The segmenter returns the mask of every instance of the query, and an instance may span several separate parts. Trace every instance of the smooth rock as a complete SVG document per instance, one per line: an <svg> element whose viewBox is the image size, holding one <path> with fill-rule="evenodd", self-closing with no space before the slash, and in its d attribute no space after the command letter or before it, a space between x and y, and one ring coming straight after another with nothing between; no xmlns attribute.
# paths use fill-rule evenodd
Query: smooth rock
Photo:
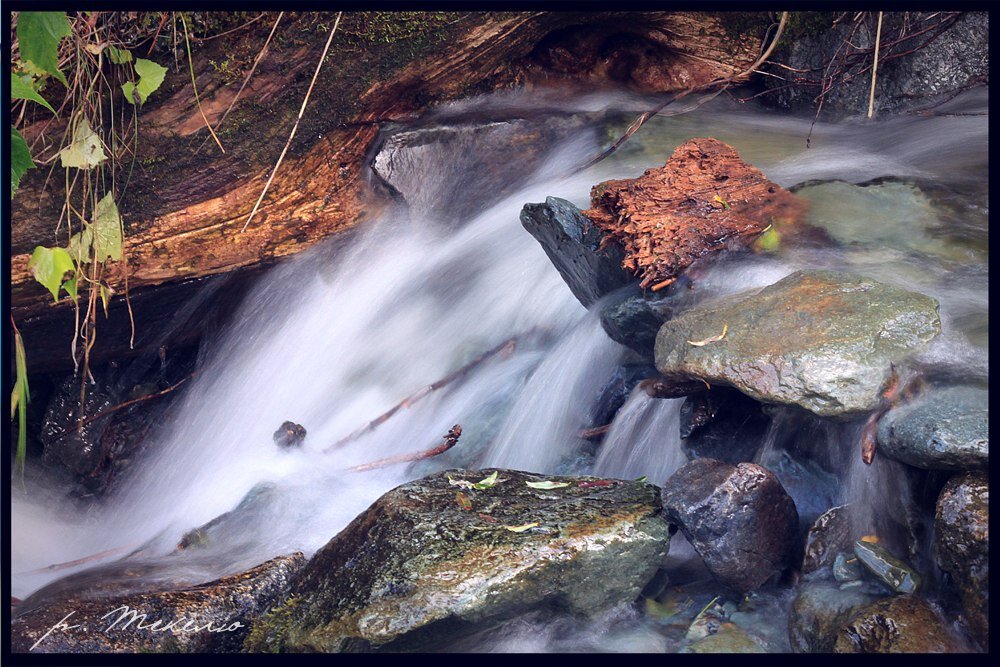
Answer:
<svg viewBox="0 0 1000 667"><path fill-rule="evenodd" d="M753 640L747 632L734 623L728 621L721 624L715 632L689 644L682 649L679 653L763 653L767 652L757 643Z"/></svg>
<svg viewBox="0 0 1000 667"><path fill-rule="evenodd" d="M909 565L896 557L890 552L880 545L859 540L854 543L854 552L861 564L879 580L898 593L913 594L920 589L922 581L918 573Z"/></svg>
<svg viewBox="0 0 1000 667"><path fill-rule="evenodd" d="M952 577L959 590L965 617L974 638L987 651L989 646L989 540L988 477L986 473L977 472L955 476L946 483L938 498L935 519L935 548L937 564Z"/></svg>
<svg viewBox="0 0 1000 667"><path fill-rule="evenodd" d="M959 652L960 646L940 614L924 600L910 595L904 595L882 599L860 610L839 630L832 651L836 653L942 653Z"/></svg>
<svg viewBox="0 0 1000 667"><path fill-rule="evenodd" d="M247 650L312 651L332 652L345 651L430 649L489 628L533 610L555 608L578 614L593 615L620 603L634 601L658 569L668 549L669 535L656 486L640 482L573 477L542 476L513 470L450 470L399 486L384 495L314 555L304 571L288 603L256 626ZM568 486L546 490L527 487L527 482L565 482ZM492 487L483 489L469 488L469 484L488 478L494 471L499 475Z"/></svg>
<svg viewBox="0 0 1000 667"><path fill-rule="evenodd" d="M663 486L663 506L669 521L678 525L711 572L719 581L741 592L753 590L784 570L794 547L798 525L798 517L794 504L774 475L766 469L751 463L730 464L712 459L698 459L680 468Z"/></svg>
<svg viewBox="0 0 1000 667"><path fill-rule="evenodd" d="M111 593L71 594L33 606L30 598L17 608L18 612L11 622L13 652L95 653L202 652L238 652L254 621L286 597L295 575L306 563L301 552L272 559L247 571L193 587L118 595ZM56 631L44 636L71 612L76 612L65 622L77 628ZM206 629L191 632L195 627Z"/></svg>
<svg viewBox="0 0 1000 667"><path fill-rule="evenodd" d="M797 405L823 417L873 411L880 402L880 392L892 364L921 349L941 331L935 299L852 274L824 271L799 271L761 290L738 293L702 304L665 323L658 333L655 348L656 368L666 377L693 378L734 387L762 402ZM720 336L725 328L727 334L719 340L693 345Z"/></svg>
<svg viewBox="0 0 1000 667"><path fill-rule="evenodd" d="M970 387L953 387L942 389L932 389L913 400L893 408L878 421L879 452L912 466L929 469L956 470L984 469L988 467L989 441L989 411L987 390Z"/></svg>
<svg viewBox="0 0 1000 667"><path fill-rule="evenodd" d="M614 300L601 308L600 317L602 327L611 339L628 347L644 357L652 360L655 341L659 327L671 316L671 309L666 299L654 300L640 293L632 293L618 300Z"/></svg>
<svg viewBox="0 0 1000 667"><path fill-rule="evenodd" d="M818 517L808 531L806 537L805 552L801 570L803 575L833 564L838 553L849 550L853 550L852 529L849 517L849 505L842 505L831 508Z"/></svg>
<svg viewBox="0 0 1000 667"><path fill-rule="evenodd" d="M611 244L601 250L603 234L578 208L568 201L554 197L548 197L544 203L525 204L520 215L521 224L542 246L545 252L578 300L586 307L590 307L602 297L633 282L634 278L621 267L623 252L619 246Z"/></svg>
<svg viewBox="0 0 1000 667"><path fill-rule="evenodd" d="M872 591L869 587L863 586L841 589L838 583L829 580L824 576L802 583L792 604L789 616L789 641L793 651L799 653L830 652L836 640L839 629L850 620L855 612L878 599L881 595Z"/></svg>

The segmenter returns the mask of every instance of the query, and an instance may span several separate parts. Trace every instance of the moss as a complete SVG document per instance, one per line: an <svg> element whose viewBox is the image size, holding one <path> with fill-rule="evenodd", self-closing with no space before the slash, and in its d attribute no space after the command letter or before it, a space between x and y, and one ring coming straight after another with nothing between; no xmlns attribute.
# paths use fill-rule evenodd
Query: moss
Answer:
<svg viewBox="0 0 1000 667"><path fill-rule="evenodd" d="M718 16L720 25L726 33L734 38L749 36L759 38L763 38L768 28L773 22L772 12L755 12L731 11L729 12L720 12Z"/></svg>
<svg viewBox="0 0 1000 667"><path fill-rule="evenodd" d="M839 12L790 12L784 33L786 38L790 41L806 38L818 37L832 28L834 20L839 16Z"/></svg>
<svg viewBox="0 0 1000 667"><path fill-rule="evenodd" d="M283 652L285 644L285 638L293 622L297 616L297 611L302 601L300 597L292 595L282 603L274 607L266 614L255 622L245 640L242 648L243 652L262 652L279 653Z"/></svg>

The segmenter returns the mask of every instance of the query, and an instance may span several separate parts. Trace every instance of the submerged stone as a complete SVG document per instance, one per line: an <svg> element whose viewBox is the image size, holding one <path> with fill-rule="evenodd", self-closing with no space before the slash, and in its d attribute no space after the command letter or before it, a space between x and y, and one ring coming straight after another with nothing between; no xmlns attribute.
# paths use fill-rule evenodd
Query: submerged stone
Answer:
<svg viewBox="0 0 1000 667"><path fill-rule="evenodd" d="M917 467L931 469L956 470L980 469L988 467L989 424L988 391L971 387L953 387L942 389L931 389L914 400L895 407L878 421L878 439L880 452L904 463Z"/></svg>
<svg viewBox="0 0 1000 667"><path fill-rule="evenodd" d="M658 333L655 348L656 368L665 376L730 385L762 402L797 405L821 416L854 414L875 409L880 402L880 391L894 363L919 350L941 332L935 299L853 274L824 271L799 271L761 290L735 294L702 304L665 323Z"/></svg>
<svg viewBox="0 0 1000 667"><path fill-rule="evenodd" d="M921 579L918 573L911 567L880 545L858 540L854 545L854 552L861 564L881 581L885 583L896 592L910 594L917 592L921 585Z"/></svg>
<svg viewBox="0 0 1000 667"><path fill-rule="evenodd" d="M798 527L798 517L794 504L773 473L755 464L741 463L734 465L711 459L698 459L683 466L663 486L663 506L669 520L678 525L713 575L721 582L741 592L747 592L759 587L785 569L793 549Z"/></svg>
<svg viewBox="0 0 1000 667"><path fill-rule="evenodd" d="M792 604L789 616L789 639L792 650L798 653L831 652L839 630L853 615L856 611L878 599L880 595L864 585L842 589L839 584L828 580L826 577L815 577L802 583Z"/></svg>
<svg viewBox="0 0 1000 667"><path fill-rule="evenodd" d="M450 470L405 484L385 494L319 551L307 565L288 604L256 627L247 650L342 651L429 649L498 625L528 611L553 608L587 616L636 598L659 567L668 550L669 536L656 487L642 482L575 477L542 476L513 470ZM495 471L494 483L473 487L474 483L490 479ZM526 482L541 483L544 488L531 488Z"/></svg>
<svg viewBox="0 0 1000 667"><path fill-rule="evenodd" d="M989 649L989 541L988 476L984 471L955 476L945 484L938 498L935 519L935 548L938 565L951 576L958 588L967 623L976 641L985 649Z"/></svg>
<svg viewBox="0 0 1000 667"><path fill-rule="evenodd" d="M238 652L254 621L286 597L295 574L306 564L301 552L275 558L244 572L199 585L179 589L121 594L102 592L76 592L46 599L43 604L33 605L31 597L23 602L11 622L13 652L96 653L202 652ZM44 636L63 619L69 628L61 628Z"/></svg>
<svg viewBox="0 0 1000 667"><path fill-rule="evenodd" d="M925 601L911 595L902 595L880 600L860 610L839 631L833 647L834 653L932 653L957 652L961 648L944 620L936 610Z"/></svg>

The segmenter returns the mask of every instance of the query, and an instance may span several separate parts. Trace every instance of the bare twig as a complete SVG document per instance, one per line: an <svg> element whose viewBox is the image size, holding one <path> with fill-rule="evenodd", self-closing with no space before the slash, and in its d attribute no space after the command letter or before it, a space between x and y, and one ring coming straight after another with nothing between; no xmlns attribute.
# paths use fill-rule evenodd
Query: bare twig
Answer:
<svg viewBox="0 0 1000 667"><path fill-rule="evenodd" d="M439 445L433 448L412 454L400 455L386 458L352 467L347 470L354 472L361 472L389 466L400 463L417 461L439 455L447 451L456 445L462 432L461 426L456 423L444 437L444 441Z"/></svg>
<svg viewBox="0 0 1000 667"><path fill-rule="evenodd" d="M883 17L883 12L879 11L878 18L874 56L874 60L872 68L872 77L867 117L869 119L873 118L874 108L875 89L876 85L878 63L879 57L879 50Z"/></svg>
<svg viewBox="0 0 1000 667"><path fill-rule="evenodd" d="M79 421L78 425L82 427L83 425L104 417L135 404L161 397L174 391L193 377L196 373L191 374L164 390L127 401L109 408L90 416L84 418Z"/></svg>
<svg viewBox="0 0 1000 667"><path fill-rule="evenodd" d="M479 355L474 359L462 367L433 383L422 388L394 406L389 410L325 449L324 452L329 453L373 430L390 418L401 409L408 408L434 390L440 389L453 381L462 377L487 360L499 354L509 356L515 349L520 336L515 336Z"/></svg>
<svg viewBox="0 0 1000 667"><path fill-rule="evenodd" d="M292 142L309 100L312 91L321 70L333 38L336 33L343 12L338 12L337 18L326 43L297 117L287 141L259 197L241 230L241 234L247 228L260 206Z"/></svg>
<svg viewBox="0 0 1000 667"><path fill-rule="evenodd" d="M199 111L212 137L223 153L225 153L225 149L222 145L203 110L197 88L194 71L187 26L183 14L180 15L184 33L189 63L189 67L195 99Z"/></svg>

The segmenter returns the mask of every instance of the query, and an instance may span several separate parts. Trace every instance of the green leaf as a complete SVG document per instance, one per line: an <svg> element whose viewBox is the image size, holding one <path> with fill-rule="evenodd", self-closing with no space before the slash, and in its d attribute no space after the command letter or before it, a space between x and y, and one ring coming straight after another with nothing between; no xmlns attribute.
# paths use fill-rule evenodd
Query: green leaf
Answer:
<svg viewBox="0 0 1000 667"><path fill-rule="evenodd" d="M498 481L498 472L494 471L492 474L480 481L474 484L474 488L481 490L492 488Z"/></svg>
<svg viewBox="0 0 1000 667"><path fill-rule="evenodd" d="M27 171L35 166L30 154L30 149L21 135L12 125L11 128L11 138L10 142L11 160L11 197L19 186L20 180Z"/></svg>
<svg viewBox="0 0 1000 667"><path fill-rule="evenodd" d="M18 416L18 441L15 460L15 466L23 474L26 451L26 438L27 428L26 423L27 405L30 400L30 396L26 366L26 356L22 339L19 332L15 329L14 335L15 341L16 380L11 397L11 418L13 419L16 408Z"/></svg>
<svg viewBox="0 0 1000 667"><path fill-rule="evenodd" d="M63 277L66 272L75 270L75 264L72 257L66 249L60 247L50 248L37 246L28 262L28 267L32 272L36 280L49 290L57 302L60 288L63 284Z"/></svg>
<svg viewBox="0 0 1000 667"><path fill-rule="evenodd" d="M84 169L91 169L107 159L99 136L91 128L88 121L85 117L75 128L71 143L60 151L61 162L63 167L74 167Z"/></svg>
<svg viewBox="0 0 1000 667"><path fill-rule="evenodd" d="M648 479L646 475L644 475L640 477L634 480L634 481L644 483L646 483Z"/></svg>
<svg viewBox="0 0 1000 667"><path fill-rule="evenodd" d="M769 225L756 240L755 244L757 249L770 252L778 249L780 245L780 235L772 225Z"/></svg>
<svg viewBox="0 0 1000 667"><path fill-rule="evenodd" d="M571 485L567 482L556 482L554 481L546 480L539 482L535 482L525 481L526 485L531 488L538 489L549 490L559 488L563 488Z"/></svg>
<svg viewBox="0 0 1000 667"><path fill-rule="evenodd" d="M108 304L111 294L111 290L105 285L101 283L100 290L100 295L102 302L104 311L106 318L108 315Z"/></svg>
<svg viewBox="0 0 1000 667"><path fill-rule="evenodd" d="M85 225L83 230L71 236L68 245L67 250L74 260L80 263L85 263L89 262L90 254L93 241L93 231L90 225Z"/></svg>
<svg viewBox="0 0 1000 667"><path fill-rule="evenodd" d="M126 49L120 49L114 46L108 46L107 50L111 61L115 64L123 64L133 61L132 52Z"/></svg>
<svg viewBox="0 0 1000 667"><path fill-rule="evenodd" d="M128 82L121 86L126 100L132 104L136 103L135 97L138 93L139 104L144 104L150 94L159 88L165 77L167 69L152 61L140 58L135 61L135 70L140 77L138 83Z"/></svg>
<svg viewBox="0 0 1000 667"><path fill-rule="evenodd" d="M115 261L122 260L122 241L121 222L118 209L110 192L97 203L91 228L93 232L94 261L103 262L109 258Z"/></svg>
<svg viewBox="0 0 1000 667"><path fill-rule="evenodd" d="M75 277L66 281L62 284L62 288L67 292L74 301L77 299L77 281Z"/></svg>
<svg viewBox="0 0 1000 667"><path fill-rule="evenodd" d="M21 12L18 18L17 32L21 57L24 60L30 61L37 67L59 79L64 85L68 85L65 77L58 67L58 47L62 38L70 35L72 31L68 18L64 12Z"/></svg>
<svg viewBox="0 0 1000 667"><path fill-rule="evenodd" d="M503 528L511 532L517 533L521 533L539 525L539 522L533 522L525 524L518 526L509 526L505 525Z"/></svg>
<svg viewBox="0 0 1000 667"><path fill-rule="evenodd" d="M19 76L11 76L11 100L20 99L26 99L40 104L54 114L57 113L48 102L33 88L29 85Z"/></svg>

